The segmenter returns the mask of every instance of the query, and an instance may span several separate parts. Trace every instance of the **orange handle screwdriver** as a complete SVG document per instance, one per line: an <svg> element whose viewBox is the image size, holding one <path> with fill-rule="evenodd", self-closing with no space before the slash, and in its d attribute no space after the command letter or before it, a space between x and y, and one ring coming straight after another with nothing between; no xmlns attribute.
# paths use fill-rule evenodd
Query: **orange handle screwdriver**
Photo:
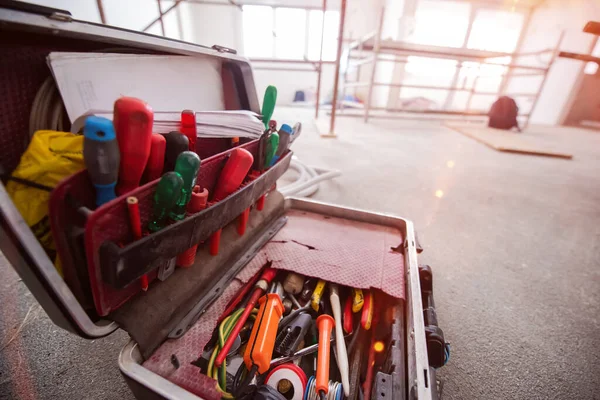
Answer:
<svg viewBox="0 0 600 400"><path fill-rule="evenodd" d="M253 327L251 334L244 356L244 361L248 369L256 367L259 374L265 373L269 370L278 329L278 325L284 310L280 296L276 293L269 293L259 299L260 308L257 315L257 319Z"/></svg>
<svg viewBox="0 0 600 400"><path fill-rule="evenodd" d="M329 385L330 346L331 335L334 324L334 319L329 315L323 314L316 319L319 334L317 362L315 385L316 392L320 395L320 393L327 394Z"/></svg>

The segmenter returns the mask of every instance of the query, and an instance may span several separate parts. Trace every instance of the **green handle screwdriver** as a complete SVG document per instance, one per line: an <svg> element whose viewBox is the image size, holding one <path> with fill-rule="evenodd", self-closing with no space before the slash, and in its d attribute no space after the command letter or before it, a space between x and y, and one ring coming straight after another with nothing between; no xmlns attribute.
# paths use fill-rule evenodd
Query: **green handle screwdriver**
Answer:
<svg viewBox="0 0 600 400"><path fill-rule="evenodd" d="M272 133L270 136L266 145L265 158L265 162L264 167L265 169L270 167L274 156L278 148L279 142L279 135L276 133Z"/></svg>
<svg viewBox="0 0 600 400"><path fill-rule="evenodd" d="M170 217L175 220L180 220L185 218L186 211L186 207L191 198L192 190L195 184L200 167L201 161L199 157L195 152L189 151L184 151L177 157L175 165L175 172L181 176L183 180L183 185L180 196L170 213Z"/></svg>
<svg viewBox="0 0 600 400"><path fill-rule="evenodd" d="M152 232L156 232L164 227L168 218L169 212L177 202L180 197L183 184L183 179L177 172L166 172L161 178L158 184L154 195L153 216L147 228Z"/></svg>
<svg viewBox="0 0 600 400"><path fill-rule="evenodd" d="M277 90L275 86L269 85L266 89L263 100L263 103L261 112L263 117L263 122L266 130L269 128L268 124L273 114L275 107L277 96Z"/></svg>

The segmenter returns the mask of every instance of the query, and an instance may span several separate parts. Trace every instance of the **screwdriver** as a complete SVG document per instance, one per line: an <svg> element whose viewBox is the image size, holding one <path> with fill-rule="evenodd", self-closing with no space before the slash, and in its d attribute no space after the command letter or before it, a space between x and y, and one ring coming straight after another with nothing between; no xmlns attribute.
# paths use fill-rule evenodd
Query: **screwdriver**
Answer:
<svg viewBox="0 0 600 400"><path fill-rule="evenodd" d="M84 128L84 140L83 151L85 163L92 182L96 189L96 205L99 206L115 198L116 198L115 191L119 169L120 155L119 148L112 122L108 119L94 116L90 116L86 118Z"/></svg>
<svg viewBox="0 0 600 400"><path fill-rule="evenodd" d="M267 291L269 285L274 278L277 272L274 268L267 267L255 285L254 289L244 310L239 319L215 360L215 366L220 367L232 346L255 306L260 297Z"/></svg>
<svg viewBox="0 0 600 400"><path fill-rule="evenodd" d="M119 174L119 181L116 188L118 196L124 194L138 187L150 154L153 118L153 112L149 105L139 99L128 97L123 97L114 102L113 121L119 147L121 160Z"/></svg>
<svg viewBox="0 0 600 400"><path fill-rule="evenodd" d="M177 172L168 172L163 175L158 184L153 199L153 215L148 227L151 232L155 232L163 228L167 221L170 209L177 203L180 196L183 185L183 179Z"/></svg>
<svg viewBox="0 0 600 400"><path fill-rule="evenodd" d="M195 152L189 151L183 151L177 158L175 166L175 172L181 176L183 180L183 185L180 196L176 204L171 211L169 216L174 220L180 220L185 219L186 207L191 197L192 190L195 184L200 168L201 161L199 157Z"/></svg>
<svg viewBox="0 0 600 400"><path fill-rule="evenodd" d="M164 165L164 171L173 171L175 167L176 160L180 153L189 149L189 141L187 137L180 132L176 131L172 131L166 134L162 134L166 141L166 145Z"/></svg>
<svg viewBox="0 0 600 400"><path fill-rule="evenodd" d="M150 153L146 167L144 171L143 178L143 182L150 182L155 180L159 178L162 174L164 166L165 153L166 147L166 139L162 135L158 134L152 134L151 143L151 148Z"/></svg>
<svg viewBox="0 0 600 400"><path fill-rule="evenodd" d="M335 323L336 344L337 354L337 361L341 377L341 378L345 396L349 396L350 392L349 373L349 365L347 352L342 325L342 318L341 305L338 285L334 283L330 283L329 289L330 291L330 301Z"/></svg>
<svg viewBox="0 0 600 400"><path fill-rule="evenodd" d="M286 124L282 124L279 130L279 141L276 152L271 161L270 166L274 165L277 161L287 150L291 141L291 136L293 132L291 127Z"/></svg>
<svg viewBox="0 0 600 400"><path fill-rule="evenodd" d="M190 110L184 110L181 114L181 118L180 131L188 138L189 146L190 151L196 152L196 145L197 133L196 120L195 113Z"/></svg>
<svg viewBox="0 0 600 400"><path fill-rule="evenodd" d="M334 323L334 319L329 314L322 314L316 320L318 331L318 344L317 363L315 377L315 389L321 398L325 398L328 392L329 384L330 347L331 335Z"/></svg>
<svg viewBox="0 0 600 400"><path fill-rule="evenodd" d="M275 86L269 85L266 89L263 99L263 103L261 111L262 115L263 122L266 129L270 128L269 127L269 122L273 114L277 98L277 90Z"/></svg>
<svg viewBox="0 0 600 400"><path fill-rule="evenodd" d="M267 147L265 153L265 160L264 167L265 169L271 166L271 165L279 144L279 135L273 131L270 136L267 143Z"/></svg>
<svg viewBox="0 0 600 400"><path fill-rule="evenodd" d="M224 199L238 189L243 182L251 167L254 161L252 154L247 150L240 148L235 148L231 153L224 167L220 174L212 201L217 202ZM221 228L211 235L209 249L210 254L214 256L218 254L220 244Z"/></svg>

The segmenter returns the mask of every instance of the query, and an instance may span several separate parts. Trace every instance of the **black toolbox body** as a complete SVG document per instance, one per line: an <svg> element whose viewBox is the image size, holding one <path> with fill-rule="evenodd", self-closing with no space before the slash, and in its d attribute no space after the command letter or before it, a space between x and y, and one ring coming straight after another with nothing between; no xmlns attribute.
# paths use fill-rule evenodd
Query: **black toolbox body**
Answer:
<svg viewBox="0 0 600 400"><path fill-rule="evenodd" d="M41 7L24 9L9 2L2 2L0 7L0 45L3 54L0 63L0 79L4 92L1 102L3 111L0 117L0 162L3 176L10 174L17 164L25 148L23 144L29 118L29 108L39 86L50 74L45 57L52 51L70 51L89 52L109 48L138 53L182 55L194 57L208 57L219 60L230 76L224 89L236 108L260 112L258 98L249 61L229 49L218 46L211 48L117 28L75 20L67 12ZM302 210L357 222L366 222L397 228L403 235L402 249L406 271L406 281L403 321L398 326L398 334L403 343L398 347L406 370L397 371L403 380L402 389L410 399L423 399L436 398L435 370L428 365L417 258L417 246L412 222L402 218L299 199L290 198L283 201L283 207L265 217L264 229L251 234L248 244L237 249L225 257L221 267L225 271L242 266L249 261L263 243L278 231L277 224L290 209ZM106 336L120 327L117 323L109 319L95 317L85 310L66 284L8 196L4 184L0 182L0 249L55 324L77 335L91 339ZM195 395L144 368L142 353L133 340L125 346L119 357L120 369L137 398L199 399ZM188 306L192 317L190 324L195 323L209 303L206 299L216 293L208 293ZM213 287L228 284L222 277Z"/></svg>

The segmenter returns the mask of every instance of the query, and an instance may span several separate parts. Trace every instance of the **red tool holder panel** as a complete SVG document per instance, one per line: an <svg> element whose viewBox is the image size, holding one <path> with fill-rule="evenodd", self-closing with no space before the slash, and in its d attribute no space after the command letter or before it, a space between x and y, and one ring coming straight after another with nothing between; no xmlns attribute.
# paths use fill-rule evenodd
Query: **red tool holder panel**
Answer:
<svg viewBox="0 0 600 400"><path fill-rule="evenodd" d="M107 279L107 272L115 267L101 259L101 254L107 253L102 246L110 243L122 247L132 243L134 235L128 222L126 198L134 195L138 200L142 227L146 227L151 217L153 196L158 180L146 184L101 206L94 211L89 212L84 208L93 209L94 199L94 191L87 172L83 170L60 183L52 193L50 201L51 224L64 276L69 286L80 289L74 291L82 303L95 308L98 315L104 316L117 308L141 290L137 277L147 273L150 283L156 278L158 265L141 265L134 270L135 276L124 285L122 279L116 284ZM213 192L220 174L233 148L202 160L196 184ZM198 139L197 146L201 158L211 151L219 151L224 146L230 146L227 140L219 139ZM172 236L173 248L190 246L186 241L193 240L189 235L184 236ZM241 145L257 158L259 149L259 141L255 140ZM273 181L284 172L290 157L286 157L285 164L272 169L278 175L270 177ZM255 182L256 174L250 174L246 181L238 191ZM83 294L88 284L94 301ZM149 236L163 235L172 225ZM249 207L252 203L240 205L233 195L237 207ZM116 263L116 274L122 266ZM214 203L209 202L208 212ZM263 194L271 187L264 189ZM87 270L82 266L87 264Z"/></svg>

